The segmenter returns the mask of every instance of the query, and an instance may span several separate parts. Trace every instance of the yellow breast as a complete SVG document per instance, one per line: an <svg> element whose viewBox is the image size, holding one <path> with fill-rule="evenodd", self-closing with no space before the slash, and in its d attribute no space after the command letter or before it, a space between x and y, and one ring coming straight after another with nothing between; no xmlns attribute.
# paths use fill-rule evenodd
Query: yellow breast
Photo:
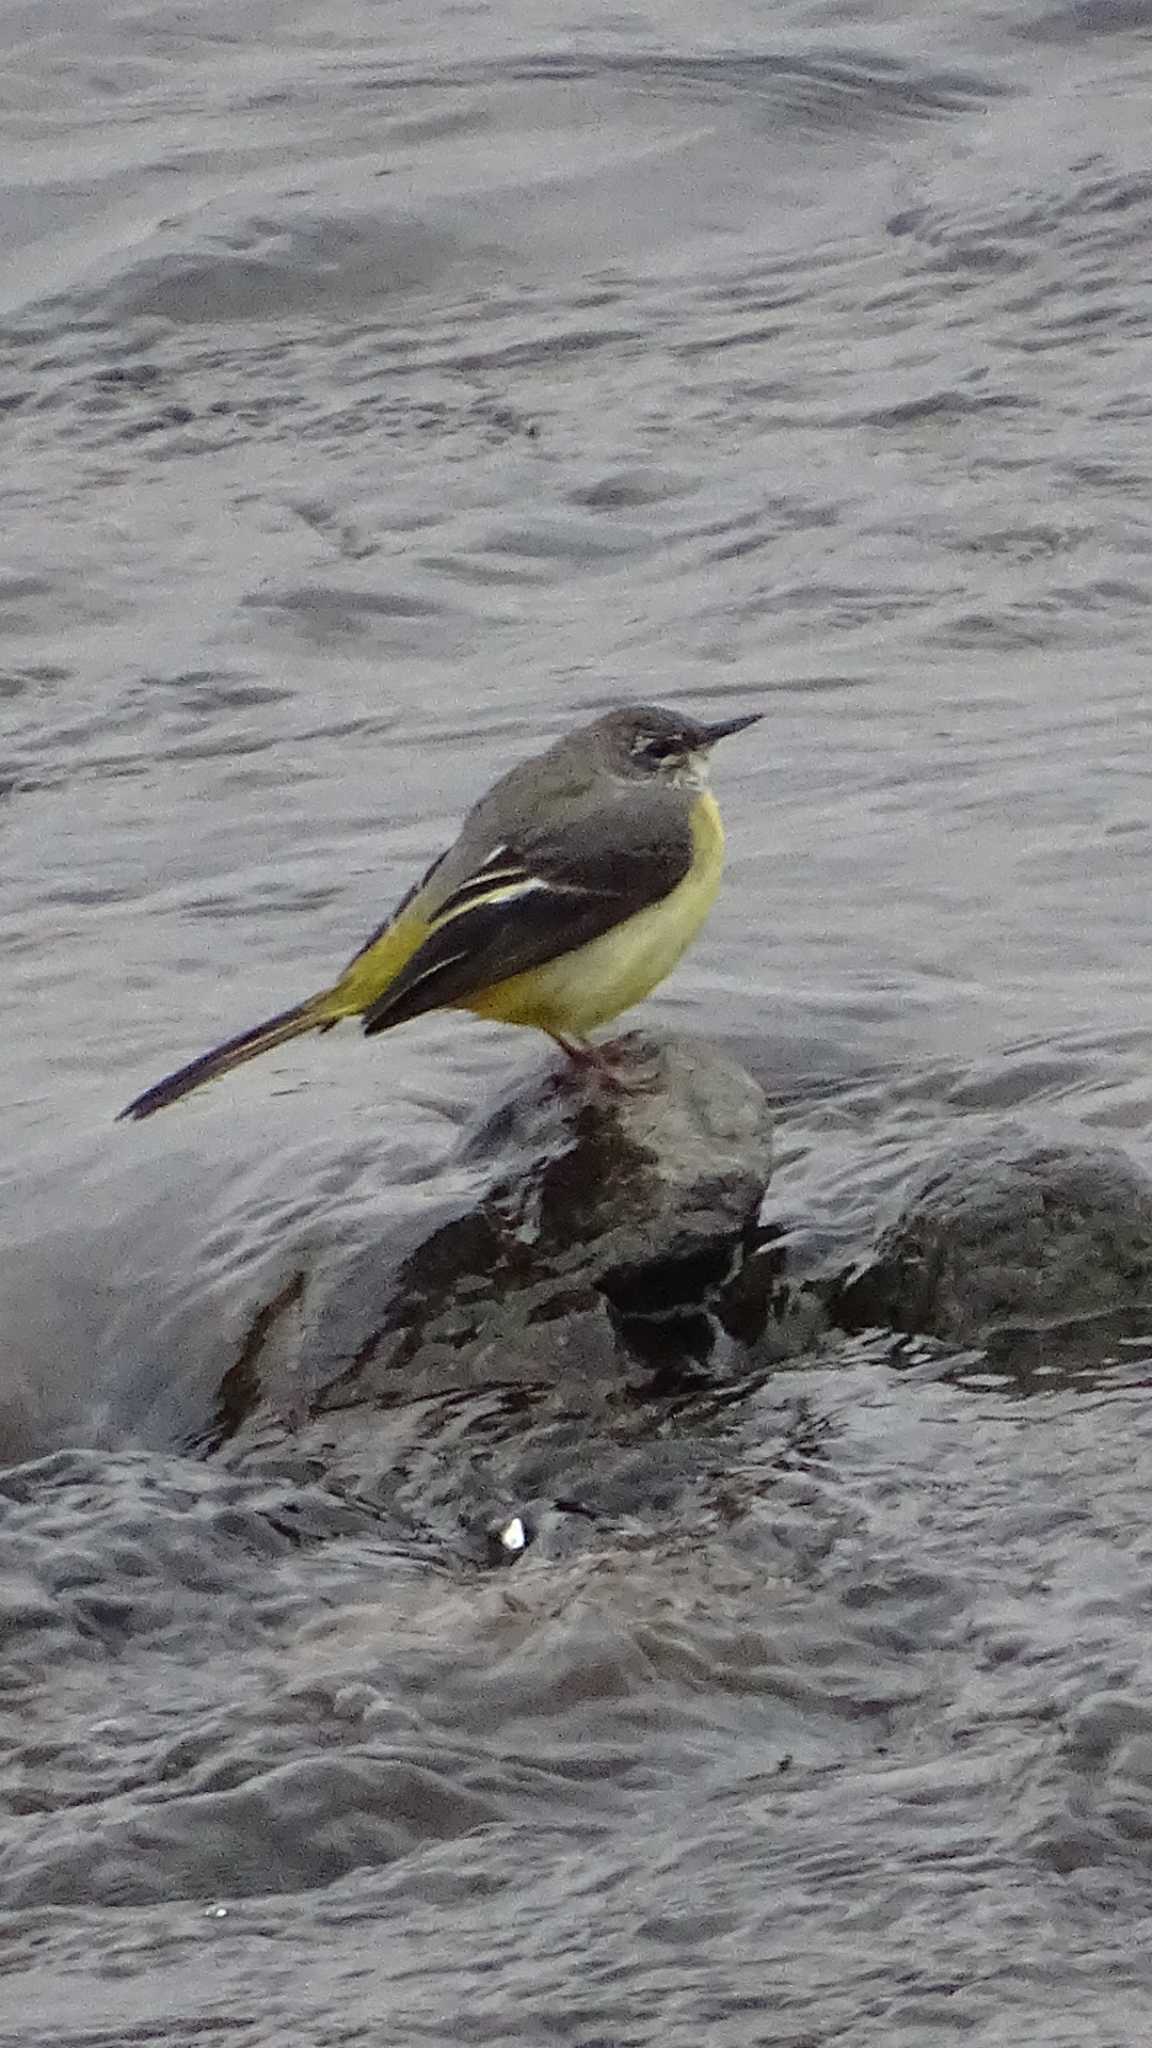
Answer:
<svg viewBox="0 0 1152 2048"><path fill-rule="evenodd" d="M600 937L566 955L492 987L461 1005L481 1017L581 1038L644 998L673 968L705 920L715 900L723 867L724 835L718 808L710 792L698 796L692 814L694 857L690 872L669 894Z"/></svg>

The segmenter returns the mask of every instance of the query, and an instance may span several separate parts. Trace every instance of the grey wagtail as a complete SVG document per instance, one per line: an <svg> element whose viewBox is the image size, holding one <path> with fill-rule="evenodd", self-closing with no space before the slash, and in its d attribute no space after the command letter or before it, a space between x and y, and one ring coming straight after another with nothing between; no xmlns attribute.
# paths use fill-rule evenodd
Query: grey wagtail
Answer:
<svg viewBox="0 0 1152 2048"><path fill-rule="evenodd" d="M597 1060L586 1035L642 999L670 972L708 914L717 893L725 848L721 818L707 782L707 755L717 740L751 726L761 713L710 724L656 706L613 710L504 774L468 814L458 837L353 958L332 986L204 1054L142 1093L120 1115L141 1119L266 1050L357 1015L370 1036L439 1008L466 1009L483 1018L537 1028L552 1037L575 1063Z"/></svg>

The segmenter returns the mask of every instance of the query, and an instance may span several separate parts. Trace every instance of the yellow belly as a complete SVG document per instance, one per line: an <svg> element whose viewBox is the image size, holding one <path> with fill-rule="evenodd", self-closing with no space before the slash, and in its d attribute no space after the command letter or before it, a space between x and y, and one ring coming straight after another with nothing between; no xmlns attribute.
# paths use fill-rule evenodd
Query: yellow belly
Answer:
<svg viewBox="0 0 1152 2048"><path fill-rule="evenodd" d="M543 966L506 980L459 1005L483 1018L580 1038L643 999L671 971L703 923L715 900L723 867L724 837L719 813L712 795L698 797L693 814L694 863L689 874L666 896L606 934Z"/></svg>

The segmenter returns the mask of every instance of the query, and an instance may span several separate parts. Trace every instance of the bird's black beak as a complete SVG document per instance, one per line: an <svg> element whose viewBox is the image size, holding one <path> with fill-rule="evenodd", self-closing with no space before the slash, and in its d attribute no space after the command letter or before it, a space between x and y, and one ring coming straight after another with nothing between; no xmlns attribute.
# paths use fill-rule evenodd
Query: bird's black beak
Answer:
<svg viewBox="0 0 1152 2048"><path fill-rule="evenodd" d="M703 746L710 748L721 739L744 730L760 720L764 714L755 713L716 723L705 724L702 729L704 736Z"/></svg>

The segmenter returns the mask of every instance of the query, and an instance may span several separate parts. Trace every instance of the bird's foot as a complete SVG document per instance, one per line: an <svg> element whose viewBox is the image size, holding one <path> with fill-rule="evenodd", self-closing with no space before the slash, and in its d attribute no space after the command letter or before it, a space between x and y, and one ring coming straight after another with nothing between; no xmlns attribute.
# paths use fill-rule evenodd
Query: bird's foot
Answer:
<svg viewBox="0 0 1152 2048"><path fill-rule="evenodd" d="M575 1040L558 1033L549 1033L565 1054L570 1064L569 1078L592 1082L609 1092L625 1092L629 1084L619 1065L619 1055L626 1050L622 1043L598 1046L584 1040ZM558 1078L561 1082L565 1077L562 1071ZM612 1057L614 1050L618 1055L616 1061Z"/></svg>

